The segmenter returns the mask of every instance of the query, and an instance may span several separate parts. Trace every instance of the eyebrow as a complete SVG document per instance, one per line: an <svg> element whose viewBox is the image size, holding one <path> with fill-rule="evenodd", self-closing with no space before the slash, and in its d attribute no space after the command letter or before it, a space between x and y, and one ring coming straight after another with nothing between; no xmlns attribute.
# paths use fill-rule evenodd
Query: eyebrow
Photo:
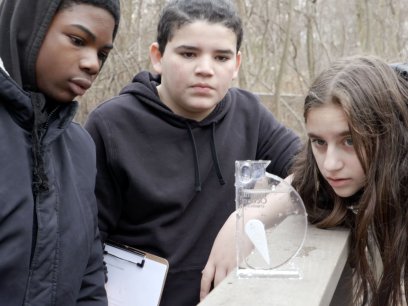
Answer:
<svg viewBox="0 0 408 306"><path fill-rule="evenodd" d="M193 46L185 45L181 45L177 47L174 49L179 50L183 50L196 51L200 51L200 48L195 47ZM214 51L217 53L221 53L227 55L233 55L235 54L232 50L228 49L218 49Z"/></svg>
<svg viewBox="0 0 408 306"><path fill-rule="evenodd" d="M96 35L87 28L80 24L72 24L72 26L77 28L79 29L88 35L92 40L94 43L96 40ZM104 48L111 49L113 49L113 44L108 44L104 46Z"/></svg>
<svg viewBox="0 0 408 306"><path fill-rule="evenodd" d="M344 131L337 134L337 136L347 136L351 135L351 133L348 129L347 131ZM322 137L318 135L313 133L307 133L307 136L311 138L320 138Z"/></svg>

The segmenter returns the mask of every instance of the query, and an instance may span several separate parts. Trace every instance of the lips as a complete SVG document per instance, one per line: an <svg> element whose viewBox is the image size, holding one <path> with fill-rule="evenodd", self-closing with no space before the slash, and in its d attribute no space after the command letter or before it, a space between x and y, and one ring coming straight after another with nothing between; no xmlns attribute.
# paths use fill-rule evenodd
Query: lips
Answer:
<svg viewBox="0 0 408 306"><path fill-rule="evenodd" d="M330 178L328 177L326 178L330 185L335 188L338 187L342 187L346 185L350 182L350 179L348 178Z"/></svg>
<svg viewBox="0 0 408 306"><path fill-rule="evenodd" d="M209 94L213 89L213 87L205 83L198 83L191 86L191 89L192 87L194 91L199 94Z"/></svg>
<svg viewBox="0 0 408 306"><path fill-rule="evenodd" d="M92 83L92 81L88 79L80 77L76 77L76 78L71 79L69 84L70 86L71 91L77 96L81 96L91 87Z"/></svg>
<svg viewBox="0 0 408 306"><path fill-rule="evenodd" d="M209 85L205 83L196 83L198 84L194 84L192 87L207 88L208 88L212 89L213 88Z"/></svg>

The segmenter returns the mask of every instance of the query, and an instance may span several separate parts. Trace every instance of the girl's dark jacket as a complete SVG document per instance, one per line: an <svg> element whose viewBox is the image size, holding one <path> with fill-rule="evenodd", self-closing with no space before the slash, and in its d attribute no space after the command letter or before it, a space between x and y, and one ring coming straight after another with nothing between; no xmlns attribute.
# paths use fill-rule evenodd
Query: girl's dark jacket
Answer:
<svg viewBox="0 0 408 306"><path fill-rule="evenodd" d="M97 211L94 189L96 172L95 149L92 139L82 127L72 122L77 106L76 102L61 104L49 112L51 102L46 100L43 94L35 90L35 64L39 49L52 18L60 2L51 0L2 0L0 4L0 57L4 61L5 70L0 68L0 305L10 306L19 305L107 305L102 257L102 249L97 226Z"/></svg>
<svg viewBox="0 0 408 306"><path fill-rule="evenodd" d="M108 238L125 243L166 258L171 264L163 294L161 305L176 306L190 306L198 304L201 273L207 260L216 235L228 217L235 209L234 173L236 160L272 160L267 171L285 178L293 156L299 148L299 139L293 132L281 125L253 94L233 87L208 117L199 122L186 119L175 114L160 101L156 88L161 79L146 72L140 72L119 96L99 106L90 116L85 126L96 142L98 171L96 189L98 202L100 227L102 239Z"/></svg>

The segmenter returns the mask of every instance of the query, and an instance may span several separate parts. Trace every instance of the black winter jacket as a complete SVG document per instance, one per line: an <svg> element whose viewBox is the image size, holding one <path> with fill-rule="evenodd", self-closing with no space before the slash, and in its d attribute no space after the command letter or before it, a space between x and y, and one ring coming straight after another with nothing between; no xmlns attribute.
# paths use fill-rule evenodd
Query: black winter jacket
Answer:
<svg viewBox="0 0 408 306"><path fill-rule="evenodd" d="M97 148L98 175L96 188L99 211L99 221L102 239L110 238L166 258L171 264L163 294L161 305L176 306L190 306L198 304L201 273L207 260L216 235L228 217L235 209L234 173L236 160L272 160L267 171L285 178L293 156L299 148L299 139L294 133L281 125L253 94L233 87L209 116L200 122L183 118L175 114L160 101L156 88L161 79L143 71L116 97L99 106L90 116L85 126L94 138Z"/></svg>
<svg viewBox="0 0 408 306"><path fill-rule="evenodd" d="M34 65L41 42L60 1L30 0L14 0L0 3L0 55L9 74L0 68L0 305L14 306L29 305L41 306L90 305L100 306L107 305L102 258L102 250L97 223L97 210L94 192L96 171L95 150L93 142L88 133L79 125L71 122L77 108L76 101L59 105L45 99L44 95L35 91L35 83L30 82L35 76ZM29 33L35 33L33 38Z"/></svg>

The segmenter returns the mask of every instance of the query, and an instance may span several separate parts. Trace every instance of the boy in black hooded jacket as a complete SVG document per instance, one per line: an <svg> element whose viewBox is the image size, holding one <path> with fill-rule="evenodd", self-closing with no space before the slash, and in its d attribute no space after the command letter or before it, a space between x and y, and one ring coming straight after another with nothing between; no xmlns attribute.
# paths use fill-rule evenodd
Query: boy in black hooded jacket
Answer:
<svg viewBox="0 0 408 306"><path fill-rule="evenodd" d="M94 190L96 172L94 143L84 129L72 122L77 106L73 99L85 93L95 79L112 46L119 22L119 0L2 0L0 4L0 57L3 63L0 67L0 278L0 305L59 305L107 305L102 258L102 251L97 224L97 211Z"/></svg>
<svg viewBox="0 0 408 306"><path fill-rule="evenodd" d="M191 306L199 303L201 273L209 256L215 237L226 220L235 209L234 166L236 160L272 160L267 171L285 178L293 156L298 149L299 139L295 134L281 125L253 94L236 88L230 88L232 80L237 76L241 60L240 47L242 36L242 22L229 1L191 0L170 1L164 9L159 21L157 42L152 44L150 50L151 61L158 75L154 75L145 71L136 75L131 83L123 89L120 95L101 105L91 114L85 126L96 142L98 171L96 191L99 210L99 221L102 241L108 238L164 257L169 261L170 267L160 305L173 306Z"/></svg>

